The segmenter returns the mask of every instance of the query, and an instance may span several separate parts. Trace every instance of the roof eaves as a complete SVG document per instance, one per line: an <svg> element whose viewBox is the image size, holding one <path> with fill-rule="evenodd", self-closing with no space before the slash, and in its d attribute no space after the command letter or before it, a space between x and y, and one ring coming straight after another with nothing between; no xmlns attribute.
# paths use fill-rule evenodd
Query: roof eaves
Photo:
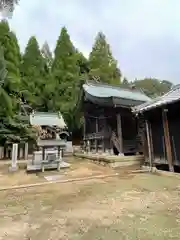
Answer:
<svg viewBox="0 0 180 240"><path fill-rule="evenodd" d="M174 99L165 99L169 96L174 92L178 90L180 90L180 84L174 87L168 92L162 96L156 98L151 101L140 105L136 107L132 108L132 111L135 113L141 113L147 111L148 111L157 107L159 107L176 102L180 100L180 96Z"/></svg>
<svg viewBox="0 0 180 240"><path fill-rule="evenodd" d="M113 85L105 83L92 81L93 80L87 80L85 84L89 86L92 86L97 87L95 86L109 88L117 89L129 92L133 93L131 92L134 92L139 93L148 97L143 91L135 88L136 89L132 89L124 88L119 85L120 86L116 85Z"/></svg>

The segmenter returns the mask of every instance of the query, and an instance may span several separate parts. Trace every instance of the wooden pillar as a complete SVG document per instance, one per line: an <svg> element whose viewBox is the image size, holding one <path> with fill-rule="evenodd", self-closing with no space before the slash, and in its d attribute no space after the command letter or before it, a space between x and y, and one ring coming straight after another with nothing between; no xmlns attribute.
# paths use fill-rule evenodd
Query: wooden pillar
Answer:
<svg viewBox="0 0 180 240"><path fill-rule="evenodd" d="M122 131L121 116L120 114L117 114L117 130L118 138L120 146L120 153L123 153L123 142Z"/></svg>
<svg viewBox="0 0 180 240"><path fill-rule="evenodd" d="M84 120L83 133L83 141L85 139L86 133L86 119L84 115Z"/></svg>
<svg viewBox="0 0 180 240"><path fill-rule="evenodd" d="M98 129L98 118L96 118L95 127L96 136L95 134L96 138L95 139L95 144L96 152L98 152L98 141L97 137Z"/></svg>
<svg viewBox="0 0 180 240"><path fill-rule="evenodd" d="M105 152L105 137L103 135L102 140L102 151Z"/></svg>
<svg viewBox="0 0 180 240"><path fill-rule="evenodd" d="M153 154L152 143L152 137L150 123L146 120L145 122L146 126L147 140L148 150L148 154L150 166L150 171L152 172L153 155L152 152Z"/></svg>
<svg viewBox="0 0 180 240"><path fill-rule="evenodd" d="M172 151L170 139L169 128L168 120L167 115L168 110L166 109L162 109L162 114L163 128L164 132L165 144L166 153L169 166L169 171L174 172L173 160L172 155Z"/></svg>
<svg viewBox="0 0 180 240"><path fill-rule="evenodd" d="M84 119L83 132L83 147L84 149L82 150L86 151L87 150L86 147L87 149L86 142L86 119L84 115Z"/></svg>

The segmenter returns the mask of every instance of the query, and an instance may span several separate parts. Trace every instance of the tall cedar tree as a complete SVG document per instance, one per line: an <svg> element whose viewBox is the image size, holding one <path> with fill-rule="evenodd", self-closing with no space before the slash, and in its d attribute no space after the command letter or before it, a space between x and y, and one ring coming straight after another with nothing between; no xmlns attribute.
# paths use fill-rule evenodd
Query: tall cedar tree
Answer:
<svg viewBox="0 0 180 240"><path fill-rule="evenodd" d="M1 104L0 109L0 116L1 120L0 125L0 143L2 147L5 143L7 143L18 142L34 138L34 134L29 125L28 121L26 121L22 120L20 115L16 113L12 107L12 103L14 100L11 95L9 95L5 88L5 83L8 73L7 69L6 68L6 62L4 58L4 52L2 47L0 45L0 101L4 104Z"/></svg>
<svg viewBox="0 0 180 240"><path fill-rule="evenodd" d="M66 120L69 124L69 125L71 129L70 123L72 118L75 99L77 95L77 88L79 81L80 72L80 68L78 64L77 63L77 59L78 57L77 52L70 39L70 37L65 27L63 27L60 34L55 50L54 55L54 60L52 65L52 69L53 79L55 81L56 89L55 99L55 104L56 110L60 110L63 113Z"/></svg>
<svg viewBox="0 0 180 240"><path fill-rule="evenodd" d="M6 63L6 67L8 72L7 76L5 80L4 86L9 95L10 94L14 97L19 94L20 78L20 73L19 69L20 65L20 60L21 53L20 55L20 50L16 36L10 29L7 21L1 21L0 24L0 45L3 46L4 56Z"/></svg>
<svg viewBox="0 0 180 240"><path fill-rule="evenodd" d="M46 112L55 110L55 102L54 104L55 98L54 99L56 88L55 81L53 81L53 77L51 73L51 69L53 60L52 54L50 50L49 46L47 42L45 42L42 47L41 52L43 60L44 68L44 74L45 72L44 80L45 84L44 88L42 92L41 98L42 102L42 107L41 109Z"/></svg>
<svg viewBox="0 0 180 240"><path fill-rule="evenodd" d="M46 82L44 81L46 77L46 74L44 66L44 60L41 54L38 43L35 37L34 36L29 39L29 40L24 54L22 58L21 68L22 86L22 91L24 98L31 107L35 109L41 110L42 106L42 98L41 98Z"/></svg>
<svg viewBox="0 0 180 240"><path fill-rule="evenodd" d="M14 10L16 4L18 4L19 0L1 0L0 3L0 12L2 12L4 16L11 16Z"/></svg>
<svg viewBox="0 0 180 240"><path fill-rule="evenodd" d="M112 53L110 47L111 46L107 43L105 35L101 32L99 32L95 40L95 42L89 57L89 63L90 71L89 75L91 79L95 78L99 80L100 81L111 84L120 84L121 73L117 66L117 61L113 58Z"/></svg>
<svg viewBox="0 0 180 240"><path fill-rule="evenodd" d="M52 59L52 54L49 47L48 43L45 41L42 47L41 52L43 57L45 61L46 66L50 69L52 65L53 57Z"/></svg>
<svg viewBox="0 0 180 240"><path fill-rule="evenodd" d="M4 58L4 51L1 45L0 48L0 100L2 104L0 106L0 116L2 121L2 117L7 116L7 117L12 116L12 101L10 97L4 88L4 84L7 76L6 62Z"/></svg>

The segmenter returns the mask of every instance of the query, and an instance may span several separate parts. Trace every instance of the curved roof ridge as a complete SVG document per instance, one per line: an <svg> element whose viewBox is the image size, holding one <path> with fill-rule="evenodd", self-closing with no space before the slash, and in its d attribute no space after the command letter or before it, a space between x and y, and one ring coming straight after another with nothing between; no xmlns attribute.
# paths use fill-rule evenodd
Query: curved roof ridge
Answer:
<svg viewBox="0 0 180 240"><path fill-rule="evenodd" d="M146 95L142 90L135 88L134 89L122 88L121 85L113 85L106 83L100 82L96 82L92 80L87 80L85 84L93 86L105 87L110 88L123 90L129 92L136 92L142 94L146 96Z"/></svg>
<svg viewBox="0 0 180 240"><path fill-rule="evenodd" d="M85 92L92 96L100 98L108 98L113 97L117 98L133 100L142 102L146 102L152 100L147 95L141 92L136 90L136 91L128 89L121 88L120 86L116 86L108 85L100 83L96 83L88 81L87 83L83 84L83 88Z"/></svg>

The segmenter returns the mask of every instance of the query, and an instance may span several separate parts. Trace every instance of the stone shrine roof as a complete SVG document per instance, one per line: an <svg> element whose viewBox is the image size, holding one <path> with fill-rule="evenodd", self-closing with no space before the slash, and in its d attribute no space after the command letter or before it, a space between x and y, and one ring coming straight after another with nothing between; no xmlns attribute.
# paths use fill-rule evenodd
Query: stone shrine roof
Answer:
<svg viewBox="0 0 180 240"><path fill-rule="evenodd" d="M66 124L63 118L62 114L58 113L39 112L34 112L30 114L30 123L31 125L46 126L56 126L62 128L62 129L66 127Z"/></svg>

